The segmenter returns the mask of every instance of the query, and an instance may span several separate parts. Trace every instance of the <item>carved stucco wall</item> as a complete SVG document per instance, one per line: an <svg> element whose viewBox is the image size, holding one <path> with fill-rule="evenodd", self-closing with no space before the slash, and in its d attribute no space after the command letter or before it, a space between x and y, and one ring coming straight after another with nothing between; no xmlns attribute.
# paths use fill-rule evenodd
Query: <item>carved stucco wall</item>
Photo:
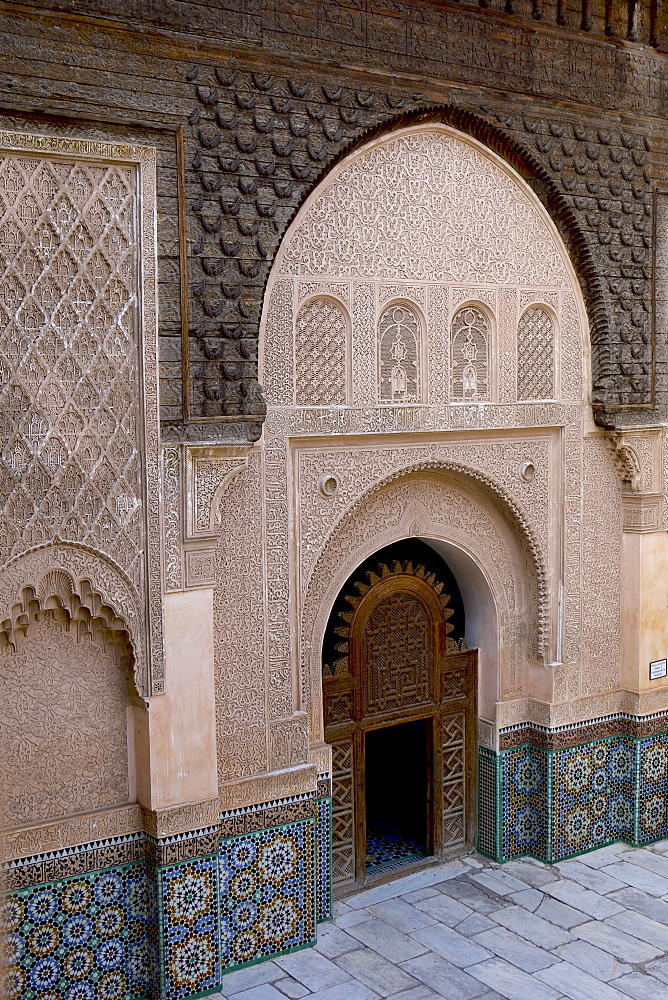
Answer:
<svg viewBox="0 0 668 1000"><path fill-rule="evenodd" d="M155 150L151 148L0 131L0 327L0 404L3 444L0 459L0 565L10 566L17 586L0 611L5 617L23 587L35 581L21 573L44 572L64 562L74 575L108 597L121 591L124 599L114 607L132 633L138 689L145 694L163 690L160 517L156 345L155 200Z"/></svg>
<svg viewBox="0 0 668 1000"><path fill-rule="evenodd" d="M307 213L287 238L279 254L281 274L294 275L463 283L485 280L492 284L519 284L525 286L568 285L566 270L537 206L500 165L481 149L448 131L417 129L378 142L334 172L310 203Z"/></svg>
<svg viewBox="0 0 668 1000"><path fill-rule="evenodd" d="M488 491L471 477L435 472L408 472L359 499L340 521L322 549L310 579L304 583L301 622L303 697L309 710L313 738L321 738L321 644L331 607L352 568L373 552L394 541L413 536L447 539L468 554L479 566L484 566L488 584L496 602L498 635L490 637L484 682L500 697L512 697L523 691L526 685L527 632L532 629L534 642L537 616L536 569L528 548L515 533ZM393 457L403 459L398 449ZM317 460L317 454L305 456Z"/></svg>
<svg viewBox="0 0 668 1000"><path fill-rule="evenodd" d="M41 611L15 646L7 644L0 655L0 724L3 734L3 752L1 760L4 818L6 826L13 827L124 804L130 799L128 755L127 683L121 650L104 642L103 633L82 632L65 612Z"/></svg>
<svg viewBox="0 0 668 1000"><path fill-rule="evenodd" d="M556 56L554 36L542 46L537 40L535 19L524 51L516 33L494 30L489 23L440 9L428 38L440 67L435 76L447 80L455 64L476 52L474 82L489 86L489 68L497 59L504 79L501 96L437 86L429 98L402 88L400 76L388 81L363 81L307 71L285 77L283 65L271 67L263 52L261 74L232 60L226 66L194 65L185 76L194 93L186 142L191 166L185 178L192 214L190 387L191 417L209 419L215 413L261 415L262 407L256 391L254 358L258 318L266 276L293 216L320 177L349 149L384 128L396 130L410 121L443 120L484 141L521 169L567 238L582 281L591 324L594 394L598 403L612 408L653 403L652 276L652 185L661 169L644 119L634 134L629 118L621 130L618 118L602 118L592 105L591 94L604 84L598 107L638 107L640 89L631 97L631 82L650 86L662 69L644 62L650 57L618 46L613 54L597 44L579 55ZM549 86L548 102L509 99L504 90L509 64L517 87L533 89L538 78L553 82L556 65L569 81ZM574 88L585 103L580 109L553 106L554 93ZM359 11L360 23L353 33L364 39L378 34L362 26L366 17L383 19L383 12ZM412 5L400 45L410 37L413 11L423 32L425 11ZM395 38L381 45L383 65L390 59ZM616 75L610 71L613 59L630 60ZM299 21L298 35L308 21L292 11L288 16ZM219 425L208 432L221 435L230 429ZM541 57L547 62L537 77L535 67ZM415 56L415 67L422 68L421 56ZM523 76L530 65L530 82Z"/></svg>
<svg viewBox="0 0 668 1000"><path fill-rule="evenodd" d="M321 740L320 645L337 591L361 560L386 543L413 535L442 540L468 555L493 597L498 633L485 651L485 682L508 708L503 719L520 721L530 713L531 677L540 669L556 702L599 697L617 687L619 665L621 484L603 432L595 430L587 404L588 338L582 296L564 248L543 208L517 176L478 143L445 127L428 126L378 140L343 162L304 206L288 234L269 281L263 317L262 372L269 403L262 443L249 454L247 467L221 498L215 598L219 777L224 784L304 763L305 719L312 744ZM404 403L383 404L382 315L393 302L412 311L417 340L412 360L426 393L419 404L410 386ZM468 307L483 315L489 401L457 402L452 387L455 364L462 367L471 357L452 358L454 319ZM525 368L546 354L545 322L518 331L523 316L534 307L549 319L549 378L532 382ZM522 401L529 383L542 386L549 399ZM389 356L392 364L409 364L400 344ZM311 759L326 768L327 756L315 746ZM301 403L307 378L309 406Z"/></svg>
<svg viewBox="0 0 668 1000"><path fill-rule="evenodd" d="M219 781L245 778L268 771L266 722L265 615L262 526L262 483L260 457L256 452L249 457L248 468L236 478L234 491L223 497L221 504L221 529L217 547L216 568L217 585L214 592L214 618L216 693L216 721Z"/></svg>
<svg viewBox="0 0 668 1000"><path fill-rule="evenodd" d="M287 715L288 698L309 712L311 740L320 739L320 645L335 592L363 557L387 542L413 534L444 538L470 552L487 577L496 602L499 626L498 697L527 706L529 663L552 663L554 699L566 701L614 689L618 682L619 648L620 482L600 431L594 431L586 404L588 373L587 329L581 294L564 248L543 208L514 173L476 142L447 128L423 127L380 139L342 163L310 198L288 232L269 281L263 318L262 373L269 404L262 447L264 467L264 526L267 603L268 713ZM391 302L407 303L423 323L420 376L427 387L427 404L380 405L378 330L383 311ZM486 317L491 403L453 403L452 339L453 319L470 305ZM520 402L530 380L518 366L518 327L530 307L540 307L551 322L550 364L554 377L538 383L550 388L547 402ZM309 342L302 303L317 301L335 301L350 327L350 341L338 337L339 373L347 372L347 405L341 405L341 387L332 377L332 337L319 370L319 324L313 323ZM320 397L300 406L296 345L300 358L306 348ZM519 336L526 365L545 352L545 337L539 323ZM604 596L596 573L597 560L607 569ZM294 677L300 677L299 696L293 695ZM471 485L478 500L470 509Z"/></svg>

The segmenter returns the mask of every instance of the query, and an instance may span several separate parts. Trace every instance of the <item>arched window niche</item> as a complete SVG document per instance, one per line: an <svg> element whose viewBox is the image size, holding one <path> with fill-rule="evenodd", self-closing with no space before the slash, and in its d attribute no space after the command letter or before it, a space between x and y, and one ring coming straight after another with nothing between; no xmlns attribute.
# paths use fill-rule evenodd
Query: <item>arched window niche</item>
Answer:
<svg viewBox="0 0 668 1000"><path fill-rule="evenodd" d="M486 308L479 302L469 302L460 306L453 317L451 327L451 402L492 402L492 375L491 366L493 325L492 318Z"/></svg>
<svg viewBox="0 0 668 1000"><path fill-rule="evenodd" d="M402 300L389 303L380 314L377 330L379 384L379 402L387 404L422 403L423 387L423 333L424 325L416 307Z"/></svg>
<svg viewBox="0 0 668 1000"><path fill-rule="evenodd" d="M519 401L553 399L555 395L556 340L557 328L556 320L551 310L542 304L535 303L529 306L520 317L517 330L517 397Z"/></svg>

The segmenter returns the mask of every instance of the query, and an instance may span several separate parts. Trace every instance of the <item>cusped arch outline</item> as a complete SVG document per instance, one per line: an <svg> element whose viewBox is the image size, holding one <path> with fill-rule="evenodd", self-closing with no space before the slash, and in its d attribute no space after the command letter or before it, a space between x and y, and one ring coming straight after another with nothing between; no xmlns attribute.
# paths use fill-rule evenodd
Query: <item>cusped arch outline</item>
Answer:
<svg viewBox="0 0 668 1000"><path fill-rule="evenodd" d="M493 525L503 521L503 529L496 532L499 545L507 552L509 566L515 554L515 571L520 574L526 562L516 557L524 549L532 568L532 573L522 575L528 605L534 607L534 652L538 659L544 659L548 616L548 592L546 562L539 542L526 518L512 497L489 477L460 463L443 461L425 461L403 467L377 481L342 512L324 542L320 553L305 584L301 618L301 678L303 707L308 711L312 738L322 738L321 644L333 604L345 582L358 564L385 545L420 533L454 544L471 559L487 582L496 603L499 630L513 631L509 623L521 601L512 572L503 579L478 531L468 533L446 521L438 522L427 511L415 486L426 484L453 488L474 507ZM399 513L391 523L385 523L375 532L368 507L396 483L417 494L409 500L403 496ZM349 559L335 551L346 534L352 532L357 539ZM505 668L515 675L521 673L521 666L514 661ZM516 659L520 654L517 641L510 654ZM518 623L514 630L517 638L522 630Z"/></svg>
<svg viewBox="0 0 668 1000"><path fill-rule="evenodd" d="M28 625L40 610L63 607L74 621L95 620L112 635L115 631L132 651L132 680L139 697L148 697L148 672L141 606L137 593L123 570L107 557L83 545L56 542L35 547L9 561L0 571L0 628L8 642L12 642L14 633Z"/></svg>

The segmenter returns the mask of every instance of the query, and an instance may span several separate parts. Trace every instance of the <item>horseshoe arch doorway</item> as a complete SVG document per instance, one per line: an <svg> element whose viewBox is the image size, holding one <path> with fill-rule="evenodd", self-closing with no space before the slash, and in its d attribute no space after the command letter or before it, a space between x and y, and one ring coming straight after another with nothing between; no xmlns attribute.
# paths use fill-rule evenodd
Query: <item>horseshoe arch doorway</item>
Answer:
<svg viewBox="0 0 668 1000"><path fill-rule="evenodd" d="M359 885L460 852L473 843L475 822L475 732L477 712L477 650L468 650L464 641L464 607L456 581L444 560L428 545L415 537L383 548L359 566L344 585L331 612L323 646L323 677L325 740L332 746L332 833L333 879L335 887Z"/></svg>

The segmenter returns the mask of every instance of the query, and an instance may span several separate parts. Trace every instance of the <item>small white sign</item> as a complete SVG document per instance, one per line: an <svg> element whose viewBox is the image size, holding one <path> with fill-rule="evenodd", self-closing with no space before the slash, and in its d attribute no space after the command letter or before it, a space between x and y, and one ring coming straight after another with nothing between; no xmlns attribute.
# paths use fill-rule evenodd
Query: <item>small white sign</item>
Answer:
<svg viewBox="0 0 668 1000"><path fill-rule="evenodd" d="M649 679L652 680L668 676L668 660L664 658L660 660L650 662L649 669Z"/></svg>

